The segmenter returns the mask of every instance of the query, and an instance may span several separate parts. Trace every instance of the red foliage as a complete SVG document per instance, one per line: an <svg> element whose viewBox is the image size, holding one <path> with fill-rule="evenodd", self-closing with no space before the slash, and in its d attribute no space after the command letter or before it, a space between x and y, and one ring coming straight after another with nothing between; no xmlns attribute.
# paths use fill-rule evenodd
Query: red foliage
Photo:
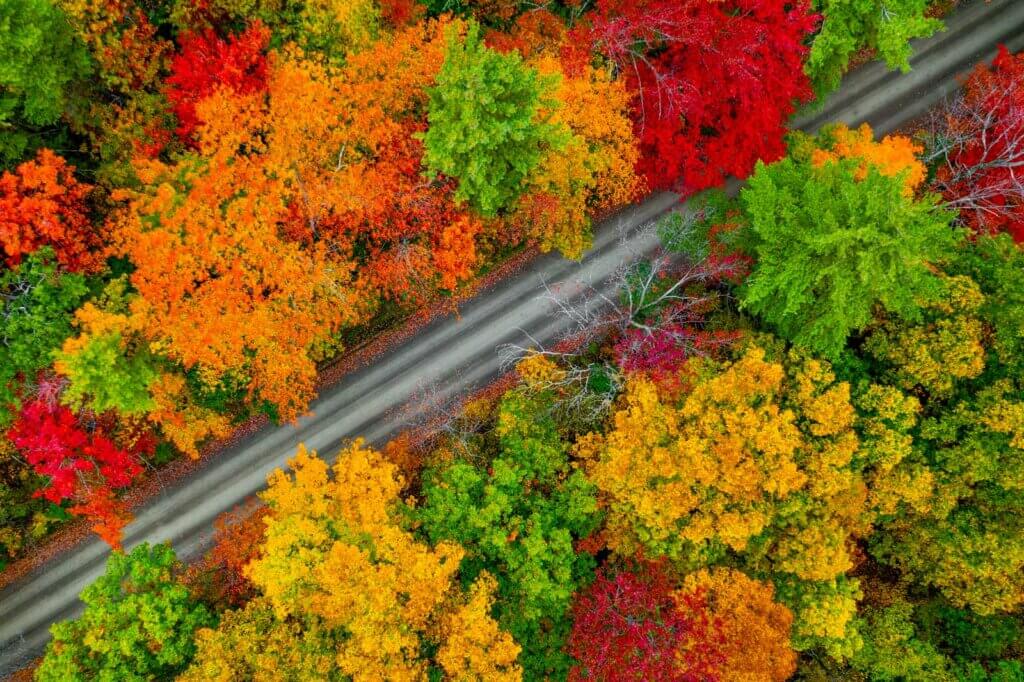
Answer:
<svg viewBox="0 0 1024 682"><path fill-rule="evenodd" d="M49 478L49 484L35 494L55 503L73 499L77 503L69 511L90 519L103 539L116 546L119 541L120 528L128 521L127 511L114 496L113 489L127 487L142 471L138 457L141 451L152 446L152 440L142 438L131 451L122 450L110 439L98 431L89 432L82 428L69 409L45 399L36 399L24 405L17 420L7 433L8 437L24 456L36 473Z"/></svg>
<svg viewBox="0 0 1024 682"><path fill-rule="evenodd" d="M18 166L14 173L6 172L0 178L0 243L9 266L16 266L24 256L46 245L53 247L57 260L72 271L92 271L103 262L96 252L101 242L89 220L86 199L92 189L90 185L78 182L74 176L74 167L48 149L41 149L35 160L27 161Z"/></svg>
<svg viewBox="0 0 1024 682"><path fill-rule="evenodd" d="M652 189L675 189L687 194L720 184L727 176L746 177L758 159L771 161L783 156L786 122L798 101L809 101L814 96L802 65L808 50L804 40L818 24L807 0L724 0L716 2L705 0L600 0L590 22L576 29L574 39L589 44L619 65L634 96L634 118L642 153L638 168Z"/></svg>
<svg viewBox="0 0 1024 682"><path fill-rule="evenodd" d="M680 609L673 592L674 587L666 574L663 562L638 562L633 569L609 575L607 571L600 572L592 585L577 598L573 608L573 627L567 643L567 651L580 662L570 673L569 680L661 680L683 682L702 682L715 679L714 671L721 658L718 628L707 613L699 594L689 597L684 609Z"/></svg>
<svg viewBox="0 0 1024 682"><path fill-rule="evenodd" d="M1009 232L1017 242L1024 242L1024 155L1024 54L1013 55L1002 45L991 67L979 65L965 82L963 95L944 111L936 131L938 147L934 154L946 160L936 171L936 187L953 206L959 209L964 222L974 230L986 233Z"/></svg>
<svg viewBox="0 0 1024 682"><path fill-rule="evenodd" d="M192 135L201 122L196 115L195 104L219 88L228 88L240 94L248 94L264 90L267 85L267 59L265 53L270 37L270 30L257 20L239 35L222 40L211 28L199 33L189 33L182 36L180 53L172 59L167 95L179 122L176 132L185 143L193 143Z"/></svg>
<svg viewBox="0 0 1024 682"><path fill-rule="evenodd" d="M425 11L425 7L415 0L379 0L378 4L383 19L392 26L398 28L412 23L420 18Z"/></svg>

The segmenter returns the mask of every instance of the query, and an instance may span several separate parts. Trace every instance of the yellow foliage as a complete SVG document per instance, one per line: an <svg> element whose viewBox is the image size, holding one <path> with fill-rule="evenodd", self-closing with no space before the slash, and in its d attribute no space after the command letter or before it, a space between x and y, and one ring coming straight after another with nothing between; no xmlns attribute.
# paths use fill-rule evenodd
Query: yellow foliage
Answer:
<svg viewBox="0 0 1024 682"><path fill-rule="evenodd" d="M522 679L522 669L515 663L521 649L508 633L502 631L490 615L494 593L497 588L497 581L484 571L472 586L466 603L455 609L444 618L440 639L444 642L437 654L437 660L447 675L447 679L463 681L480 680L499 682L512 682Z"/></svg>
<svg viewBox="0 0 1024 682"><path fill-rule="evenodd" d="M629 117L629 96L621 79L613 79L608 71L588 66L579 77L561 76L554 97L561 104L552 114L552 123L566 125L572 134L566 145L547 154L529 179L527 189L508 219L525 237L535 242L542 251L556 249L569 258L579 258L590 243L590 217L631 202L640 193L641 183L634 170L638 152ZM531 64L543 74L562 74L557 57L544 53Z"/></svg>
<svg viewBox="0 0 1024 682"><path fill-rule="evenodd" d="M811 154L812 165L819 166L838 159L853 158L863 160L855 178L862 179L867 176L869 166L873 167L882 175L894 177L904 173L905 192L909 197L926 179L927 170L917 155L924 151L922 147L904 136L886 136L880 142L875 142L873 132L869 125L865 123L855 130L851 130L843 124L839 124L830 131L834 143L831 150L817 149Z"/></svg>
<svg viewBox="0 0 1024 682"><path fill-rule="evenodd" d="M263 555L246 568L246 574L265 595L279 620L311 618L329 628L342 628L348 635L338 646L336 661L340 670L357 681L387 679L426 680L427 664L420 656L424 638L439 630L457 639L439 642L451 666L484 665L472 647L482 645L457 627L439 627L446 618L457 624L473 617L474 637L487 636L499 652L509 653L514 646L485 611L474 613L491 600L491 589L484 583L475 587L467 606L451 617L443 607L459 597L457 573L464 552L460 546L444 541L433 548L416 540L392 518L392 508L399 504L403 482L395 465L357 441L340 453L330 476L327 464L301 446L290 464L293 475L277 471L268 478L269 488L261 496L275 512L268 517ZM498 668L508 666L499 655L490 663Z"/></svg>
<svg viewBox="0 0 1024 682"><path fill-rule="evenodd" d="M516 371L529 388L541 388L559 380L563 376L564 372L556 363L543 354L534 353L521 360L516 365Z"/></svg>
<svg viewBox="0 0 1024 682"><path fill-rule="evenodd" d="M231 432L231 424L229 418L214 411L196 404L192 399L187 389L184 377L177 374L163 373L148 387L156 407L147 413L147 418L159 427L163 436L182 452L193 458L197 458L199 454L197 445L208 438L223 438Z"/></svg>
<svg viewBox="0 0 1024 682"><path fill-rule="evenodd" d="M912 390L919 386L936 396L948 396L953 390L956 381L974 378L981 374L985 365L985 327L976 314L985 299L977 284L968 277L957 276L946 278L947 297L929 308L938 314L936 320L922 324L909 325L899 320L890 320L872 334L865 345L866 350L876 357L892 365L895 382L905 389Z"/></svg>

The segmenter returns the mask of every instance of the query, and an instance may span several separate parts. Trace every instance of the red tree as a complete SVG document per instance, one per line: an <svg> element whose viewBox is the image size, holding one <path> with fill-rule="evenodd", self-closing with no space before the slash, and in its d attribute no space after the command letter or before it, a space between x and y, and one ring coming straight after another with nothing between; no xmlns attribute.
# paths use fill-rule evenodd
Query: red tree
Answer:
<svg viewBox="0 0 1024 682"><path fill-rule="evenodd" d="M697 594L681 609L673 594L674 587L665 572L663 563L639 562L633 569L612 574L602 570L591 587L578 596L573 607L573 627L567 643L567 651L580 662L570 673L569 680L661 680L683 682L701 682L715 679L714 671L720 660L720 635Z"/></svg>
<svg viewBox="0 0 1024 682"><path fill-rule="evenodd" d="M974 230L987 233L1009 232L1017 242L1024 242L1024 54L1013 55L1002 45L992 66L979 65L965 82L963 92L932 116L930 128L930 160L940 162L936 173L935 187L953 207L959 209L963 221Z"/></svg>
<svg viewBox="0 0 1024 682"><path fill-rule="evenodd" d="M113 489L127 487L142 471L138 454L153 447L150 439L141 439L131 451L121 449L109 438L97 430L90 432L82 428L75 416L65 407L41 398L26 403L7 435L37 473L49 479L48 485L35 493L55 504L71 499L76 503L71 512L90 519L99 534L114 546L119 544L120 530L129 518L124 505L114 497Z"/></svg>
<svg viewBox="0 0 1024 682"><path fill-rule="evenodd" d="M196 115L195 104L222 86L240 94L249 94L265 89L267 85L267 59L265 53L271 32L257 19L243 32L226 40L219 38L211 28L199 33L187 33L180 39L181 49L171 62L171 74L167 79L167 96L180 123L176 132L185 143L194 143L192 135L201 122Z"/></svg>
<svg viewBox="0 0 1024 682"><path fill-rule="evenodd" d="M785 123L799 101L809 101L814 94L802 67L807 51L804 39L816 28L817 19L806 0L639 0L599 0L593 17L576 30L576 40L586 42L618 64L634 94L635 127L643 153L638 168L653 189L675 189L687 194L722 183L727 176L746 177L758 159L773 161L784 154Z"/></svg>
<svg viewBox="0 0 1024 682"><path fill-rule="evenodd" d="M0 180L0 245L9 266L16 266L24 256L46 245L53 247L57 259L70 271L93 271L102 261L95 251L101 242L89 219L86 199L92 188L89 184L79 183L74 176L74 167L48 149L41 149L35 159L20 164L14 173L4 172Z"/></svg>

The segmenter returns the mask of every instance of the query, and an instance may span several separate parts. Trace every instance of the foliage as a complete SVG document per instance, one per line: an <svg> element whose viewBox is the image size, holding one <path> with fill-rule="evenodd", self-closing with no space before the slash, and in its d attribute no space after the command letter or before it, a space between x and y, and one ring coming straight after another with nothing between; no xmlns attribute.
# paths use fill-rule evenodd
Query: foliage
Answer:
<svg viewBox="0 0 1024 682"><path fill-rule="evenodd" d="M19 160L31 145L35 133L57 122L71 105L74 97L71 91L79 80L85 78L91 70L90 59L83 45L73 34L64 13L50 0L7 0L0 9L0 23L4 38L0 47L0 163L6 164Z"/></svg>
<svg viewBox="0 0 1024 682"><path fill-rule="evenodd" d="M0 342L4 347L4 353L0 354L0 428L10 421L9 406L17 403L19 384L32 382L38 373L49 364L51 352L60 346L72 333L72 312L88 293L85 281L81 275L60 272L54 264L52 250L44 248L27 257L21 264L11 269L0 270Z"/></svg>
<svg viewBox="0 0 1024 682"><path fill-rule="evenodd" d="M472 22L462 37L453 29L448 32L444 63L431 90L428 117L429 127L423 136L425 169L432 174L443 173L459 180L454 199L467 202L486 215L493 215L516 199L522 191L525 178L534 170L549 147L561 148L565 143L565 128L549 120L558 103L551 96L559 81L524 65L518 54L501 54L485 46L481 40L479 26Z"/></svg>
<svg viewBox="0 0 1024 682"><path fill-rule="evenodd" d="M262 496L273 512L268 516L263 554L248 566L246 574L271 604L276 619L283 622L296 619L313 627L344 630L347 636L335 642L337 669L357 680L372 680L390 676L425 679L427 666L420 653L431 642L438 646L438 660L444 668L478 675L485 670L498 671L503 678L519 678L515 661L519 649L507 634L498 629L485 609L493 586L485 575L477 576L467 602L461 603L461 591L455 580L464 550L452 542L442 542L432 547L417 540L399 525L400 492L403 484L394 466L357 442L340 453L329 478L327 465L301 447L292 463L294 478L277 470L269 479L269 488ZM478 650L489 651L489 657L481 656Z"/></svg>
<svg viewBox="0 0 1024 682"><path fill-rule="evenodd" d="M244 95L260 91L266 87L267 73L267 61L264 54L269 38L269 32L258 20L240 34L227 40L220 39L211 29L195 34L186 34L180 39L181 49L171 62L171 73L166 80L168 87L167 96L178 119L177 135L189 142L201 121L196 114L196 103L213 93L215 89L224 88Z"/></svg>
<svg viewBox="0 0 1024 682"><path fill-rule="evenodd" d="M700 603L711 618L721 638L720 647L721 659L713 669L714 675L723 680L759 680L783 682L791 677L796 668L796 655L790 647L790 630L794 617L788 608L774 601L772 586L750 578L735 569L718 568L710 570L703 569L684 577L682 588L673 596L680 605Z"/></svg>
<svg viewBox="0 0 1024 682"><path fill-rule="evenodd" d="M738 556L757 572L763 571L789 588L780 590L780 599L792 608L797 619L798 648L806 648L817 637L837 648L855 636L850 625L856 588L837 591L836 582L854 565L848 542L865 531L864 462L848 383L836 382L829 364L792 355L783 364L766 359L765 350L750 347L735 363L705 363L691 389L678 406L661 401L653 385L642 377L631 377L622 403L606 435L592 434L577 443L577 454L587 462L587 471L609 509L605 535L609 548L621 555L668 556L686 567L711 565L729 556ZM844 607L846 614L833 613L826 629L814 624L823 599Z"/></svg>
<svg viewBox="0 0 1024 682"><path fill-rule="evenodd" d="M36 680L101 679L143 680L172 675L186 666L194 654L193 633L197 628L213 625L215 619L204 606L195 602L184 587L175 579L176 559L170 546L141 544L129 554L116 552L110 555L105 573L81 593L86 609L79 619L58 623L52 627L52 639L36 675Z"/></svg>
<svg viewBox="0 0 1024 682"><path fill-rule="evenodd" d="M612 571L605 569L599 572L594 582L575 598L572 609L573 627L566 648L578 661L569 674L568 680L669 680L684 682L717 678L718 664L723 657L720 650L722 637L708 611L702 592L685 594L673 592L673 585L662 563L637 563L631 570Z"/></svg>
<svg viewBox="0 0 1024 682"><path fill-rule="evenodd" d="M1017 242L1024 241L1024 183L1017 170L1024 161L1024 76L1024 55L1013 55L1002 45L992 65L979 64L965 81L963 91L932 117L927 130L929 158L937 164L933 185L944 197L950 206L959 210L961 220L975 231L984 233L1009 232Z"/></svg>
<svg viewBox="0 0 1024 682"><path fill-rule="evenodd" d="M99 238L89 220L86 203L91 187L75 180L73 166L69 166L63 158L46 149L41 149L35 160L21 163L14 173L4 172L0 179L0 242L9 266L16 266L24 256L44 246L50 246L62 266L71 271L94 271L100 264L99 256L94 252L99 245Z"/></svg>
<svg viewBox="0 0 1024 682"><path fill-rule="evenodd" d="M922 305L942 295L942 282L932 269L951 257L958 235L949 225L951 215L936 208L929 197L918 201L904 192L904 180L884 174L871 164L864 176L860 160L849 158L822 165L787 158L768 166L761 163L740 195L749 253L756 257L756 265L740 293L742 304L794 343L832 359L840 355L849 335L867 327L878 307L892 315L913 320L920 319Z"/></svg>
<svg viewBox="0 0 1024 682"><path fill-rule="evenodd" d="M815 35L805 68L820 96L837 89L841 79L855 56L866 50L876 53L891 69L910 70L911 47L909 41L916 38L927 37L944 27L941 21L927 16L929 0L902 0L888 1L883 5L875 0L815 0L815 7L823 17L820 31Z"/></svg>
<svg viewBox="0 0 1024 682"><path fill-rule="evenodd" d="M456 542L465 550L464 580L486 570L498 579L497 618L523 648L521 660L526 676L564 675L569 662L561 651L567 633L564 618L575 588L586 581L593 567L589 557L577 554L573 542L592 533L598 520L594 491L581 472L570 470L567 445L559 438L555 422L544 406L549 398L515 390L504 397L497 412L498 453L486 463L475 461L479 454L438 467L424 475L422 507L415 514L431 542Z"/></svg>
<svg viewBox="0 0 1024 682"><path fill-rule="evenodd" d="M114 547L120 547L121 528L131 519L126 508L114 498L112 489L126 487L143 471L137 456L152 445L144 439L129 451L118 447L110 438L98 431L86 432L67 408L42 399L37 399L24 405L17 420L6 435L37 474L48 478L47 485L34 493L54 503L71 500L77 503L70 511L88 519L102 538Z"/></svg>
<svg viewBox="0 0 1024 682"><path fill-rule="evenodd" d="M591 46L617 64L634 96L635 128L642 152L638 168L652 189L681 189L685 195L723 183L727 176L746 177L758 159L773 160L784 154L785 123L797 103L811 100L811 89L801 67L807 51L804 41L816 24L808 3L777 0L726 0L722 2L659 0L636 2L602 0L573 38Z"/></svg>

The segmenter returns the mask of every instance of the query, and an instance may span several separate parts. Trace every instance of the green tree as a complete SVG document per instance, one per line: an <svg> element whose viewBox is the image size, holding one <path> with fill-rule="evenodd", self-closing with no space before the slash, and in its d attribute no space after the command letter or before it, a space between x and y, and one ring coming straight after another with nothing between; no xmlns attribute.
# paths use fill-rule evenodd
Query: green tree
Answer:
<svg viewBox="0 0 1024 682"><path fill-rule="evenodd" d="M842 77L848 68L851 57L863 50L874 50L890 69L910 70L911 39L930 36L944 27L939 19L925 17L930 0L835 0L815 0L815 7L823 16L822 26L813 43L805 68L820 96L838 88Z"/></svg>
<svg viewBox="0 0 1024 682"><path fill-rule="evenodd" d="M913 604L898 598L894 603L883 608L870 608L865 614L866 626L861 629L865 644L854 656L851 662L853 667L868 674L870 679L882 682L898 680L913 680L921 682L946 682L952 679L947 667L947 659L932 643L920 638L912 618L914 613Z"/></svg>
<svg viewBox="0 0 1024 682"><path fill-rule="evenodd" d="M825 357L836 358L842 353L849 335L865 328L879 309L912 320L920 318L921 304L937 299L945 289L932 267L950 258L959 236L950 226L952 215L936 207L930 196L918 201L906 193L902 176L884 176L873 166L865 170L860 159L844 159L819 165L786 158L772 165L759 164L740 198L745 221L745 247L756 259L752 273L740 292L742 305L774 327L782 337Z"/></svg>
<svg viewBox="0 0 1024 682"><path fill-rule="evenodd" d="M428 472L424 483L423 504L416 514L431 541L454 540L467 550L462 566L463 580L472 580L484 569L498 578L499 587L496 608L499 621L524 649L520 657L526 679L558 678L566 673L571 661L562 651L568 631L566 612L573 592L592 572L592 558L575 553L574 541L593 533L599 520L594 488L580 471L570 469L567 444L560 439L554 419L550 415L551 395L516 390L504 395L497 416L498 455L485 465L464 459Z"/></svg>
<svg viewBox="0 0 1024 682"><path fill-rule="evenodd" d="M88 292L84 278L77 274L62 273L57 270L52 250L47 247L32 254L15 268L0 270L0 343L4 347L0 357L0 427L5 426L12 418L8 408L16 402L19 380L33 381L36 372L49 365L51 353L73 333L71 322L73 313Z"/></svg>
<svg viewBox="0 0 1024 682"><path fill-rule="evenodd" d="M129 554L115 552L110 556L105 574L83 591L81 597L87 608L79 619L56 623L51 629L52 637L35 679L59 681L97 679L103 681L146 680L171 676L187 666L195 652L194 633L198 628L215 625L216 619L202 604L197 603L175 577L177 562L173 549L167 544L151 546L142 543Z"/></svg>
<svg viewBox="0 0 1024 682"><path fill-rule="evenodd" d="M0 6L0 163L8 163L21 157L30 143L31 133L58 120L68 105L71 85L88 74L91 68L87 51L75 35L66 17L50 0L5 0Z"/></svg>
<svg viewBox="0 0 1024 682"><path fill-rule="evenodd" d="M444 63L429 94L428 129L424 136L424 163L429 173L442 173L459 179L456 200L466 201L486 215L493 215L516 199L522 191L524 180L537 167L545 150L552 145L560 146L568 140L568 130L547 120L557 103L550 95L558 83L555 78L542 76L524 64L518 53L502 54L486 47L481 40L479 25L471 22L464 39L450 28Z"/></svg>
<svg viewBox="0 0 1024 682"><path fill-rule="evenodd" d="M69 383L62 397L63 402L77 410L87 407L97 412L113 410L125 415L142 414L154 408L155 404L148 387L158 376L158 358L149 351L145 344L138 342L135 325L137 319L130 314L129 306L130 296L125 278L118 278L109 283L95 302L89 302L76 313L76 321L81 333L76 337L67 340L59 351L54 353L55 369L68 378Z"/></svg>

